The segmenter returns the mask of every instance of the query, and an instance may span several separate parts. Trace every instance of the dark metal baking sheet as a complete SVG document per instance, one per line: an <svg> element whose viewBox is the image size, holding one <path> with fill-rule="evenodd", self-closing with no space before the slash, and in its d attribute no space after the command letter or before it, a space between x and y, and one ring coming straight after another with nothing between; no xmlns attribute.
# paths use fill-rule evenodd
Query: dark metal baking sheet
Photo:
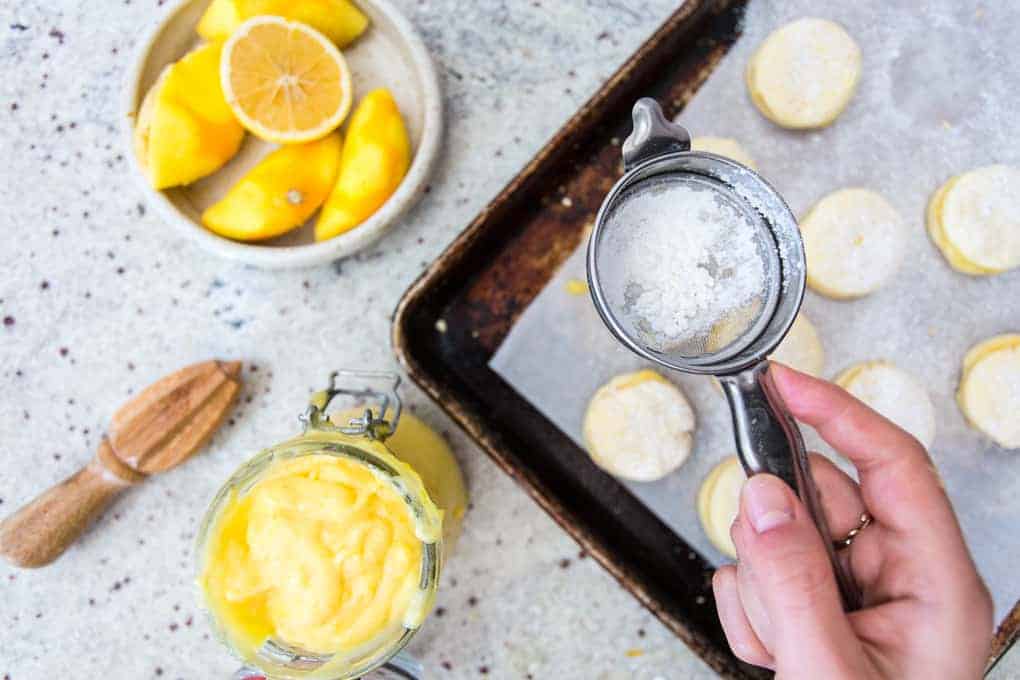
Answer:
<svg viewBox="0 0 1020 680"><path fill-rule="evenodd" d="M516 479L532 497L606 569L724 678L759 678L771 675L740 662L730 653L717 618L710 587L711 565L615 480L593 465L585 452L489 368L489 361L518 317L584 237L602 199L620 173L618 142L629 134L631 103L642 95L656 97L670 117L679 113L737 38L746 0L723 2L688 0L594 95L406 293L396 311L393 327L393 347L411 378L445 409L504 471ZM1001 626L992 658L997 657L1017 635L1019 617L1016 608Z"/></svg>

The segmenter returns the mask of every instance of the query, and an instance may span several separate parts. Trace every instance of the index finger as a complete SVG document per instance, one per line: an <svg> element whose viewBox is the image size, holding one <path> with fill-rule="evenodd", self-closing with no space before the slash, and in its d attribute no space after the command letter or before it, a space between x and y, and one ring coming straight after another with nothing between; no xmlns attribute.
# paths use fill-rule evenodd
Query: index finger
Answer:
<svg viewBox="0 0 1020 680"><path fill-rule="evenodd" d="M862 497L872 517L890 529L939 535L939 544L948 533L947 527L958 525L940 478L923 446L912 436L836 385L804 374L778 363L771 363L769 372L791 415L815 429L822 438L853 463L860 473Z"/></svg>

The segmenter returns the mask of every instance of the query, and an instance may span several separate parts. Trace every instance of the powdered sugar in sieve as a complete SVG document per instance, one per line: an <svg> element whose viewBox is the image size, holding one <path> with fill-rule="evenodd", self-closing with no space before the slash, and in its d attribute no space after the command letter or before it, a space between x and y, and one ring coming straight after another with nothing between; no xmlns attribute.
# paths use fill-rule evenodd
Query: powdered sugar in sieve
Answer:
<svg viewBox="0 0 1020 680"><path fill-rule="evenodd" d="M778 282L778 263L768 230L743 201L724 190L720 184L695 175L664 175L643 181L623 193L607 217L599 253L599 274L607 303L631 335L656 352L698 357L724 350L746 336L770 307Z"/></svg>

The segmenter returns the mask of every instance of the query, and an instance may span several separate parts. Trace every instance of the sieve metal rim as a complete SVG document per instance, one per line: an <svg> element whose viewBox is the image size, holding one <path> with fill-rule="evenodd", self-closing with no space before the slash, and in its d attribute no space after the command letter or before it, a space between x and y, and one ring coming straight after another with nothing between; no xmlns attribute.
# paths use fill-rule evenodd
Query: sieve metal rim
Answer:
<svg viewBox="0 0 1020 680"><path fill-rule="evenodd" d="M755 171L730 159L712 153L696 151L673 151L654 156L636 164L615 182L601 204L590 236L586 256L588 284L595 308L603 322L614 336L629 349L649 361L682 372L706 375L722 375L736 373L758 363L774 350L789 331L802 303L806 285L804 249L796 219L786 202L771 184ZM685 174L699 174L723 185L760 216L774 242L779 269L779 281L774 305L767 320L760 324L761 330L757 336L732 353L715 354L676 361L663 354L659 354L636 342L609 310L609 305L598 279L597 246L610 209L614 207L623 191L636 183L661 174ZM741 174L749 179L743 185L770 199L770 208L767 212L754 205L734 182L728 181L723 175L723 170ZM718 172L696 172L686 165L699 158Z"/></svg>

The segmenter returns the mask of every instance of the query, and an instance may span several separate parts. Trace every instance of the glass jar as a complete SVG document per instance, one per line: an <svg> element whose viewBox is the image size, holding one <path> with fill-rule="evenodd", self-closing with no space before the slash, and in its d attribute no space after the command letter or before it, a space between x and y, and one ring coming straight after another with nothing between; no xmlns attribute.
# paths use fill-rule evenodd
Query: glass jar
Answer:
<svg viewBox="0 0 1020 680"><path fill-rule="evenodd" d="M400 379L390 374L342 372L346 382L392 380L390 389L336 387L337 372L331 375L329 389L313 394L307 412L300 418L305 425L303 434L261 452L240 467L216 494L200 526L197 548L198 580L204 604L219 639L248 666L235 677L294 679L343 680L361 677L378 668L382 678L419 678L420 667L405 655L397 656L417 631L433 604L444 557L444 546L456 539L466 502L461 471L441 439L412 416L394 439L401 447L395 451L383 443L400 427L401 403L396 391ZM314 466L334 463L362 476L344 477L346 485L367 479L393 502L387 508L401 507L408 515L397 520L410 521L418 553L416 583L401 621L389 621L377 633L352 648L326 653L308 651L275 635L251 637L245 617L254 609L230 599L233 586L223 559L228 554L235 561L253 560L253 551L240 551L228 542L244 536L246 549L251 538L244 523L241 533L231 534L241 506L252 507L259 498L248 498L295 466L313 468L312 477L318 480ZM328 405L339 395L377 403L343 418L326 416ZM274 558L276 568L288 569L292 561L304 566L297 558ZM310 580L303 571L285 577L300 577L304 588ZM380 565L369 580L383 578ZM314 523L316 536L328 531ZM414 573L408 569L405 582L410 583ZM317 601L313 592L300 594ZM316 517L297 519L316 522Z"/></svg>

